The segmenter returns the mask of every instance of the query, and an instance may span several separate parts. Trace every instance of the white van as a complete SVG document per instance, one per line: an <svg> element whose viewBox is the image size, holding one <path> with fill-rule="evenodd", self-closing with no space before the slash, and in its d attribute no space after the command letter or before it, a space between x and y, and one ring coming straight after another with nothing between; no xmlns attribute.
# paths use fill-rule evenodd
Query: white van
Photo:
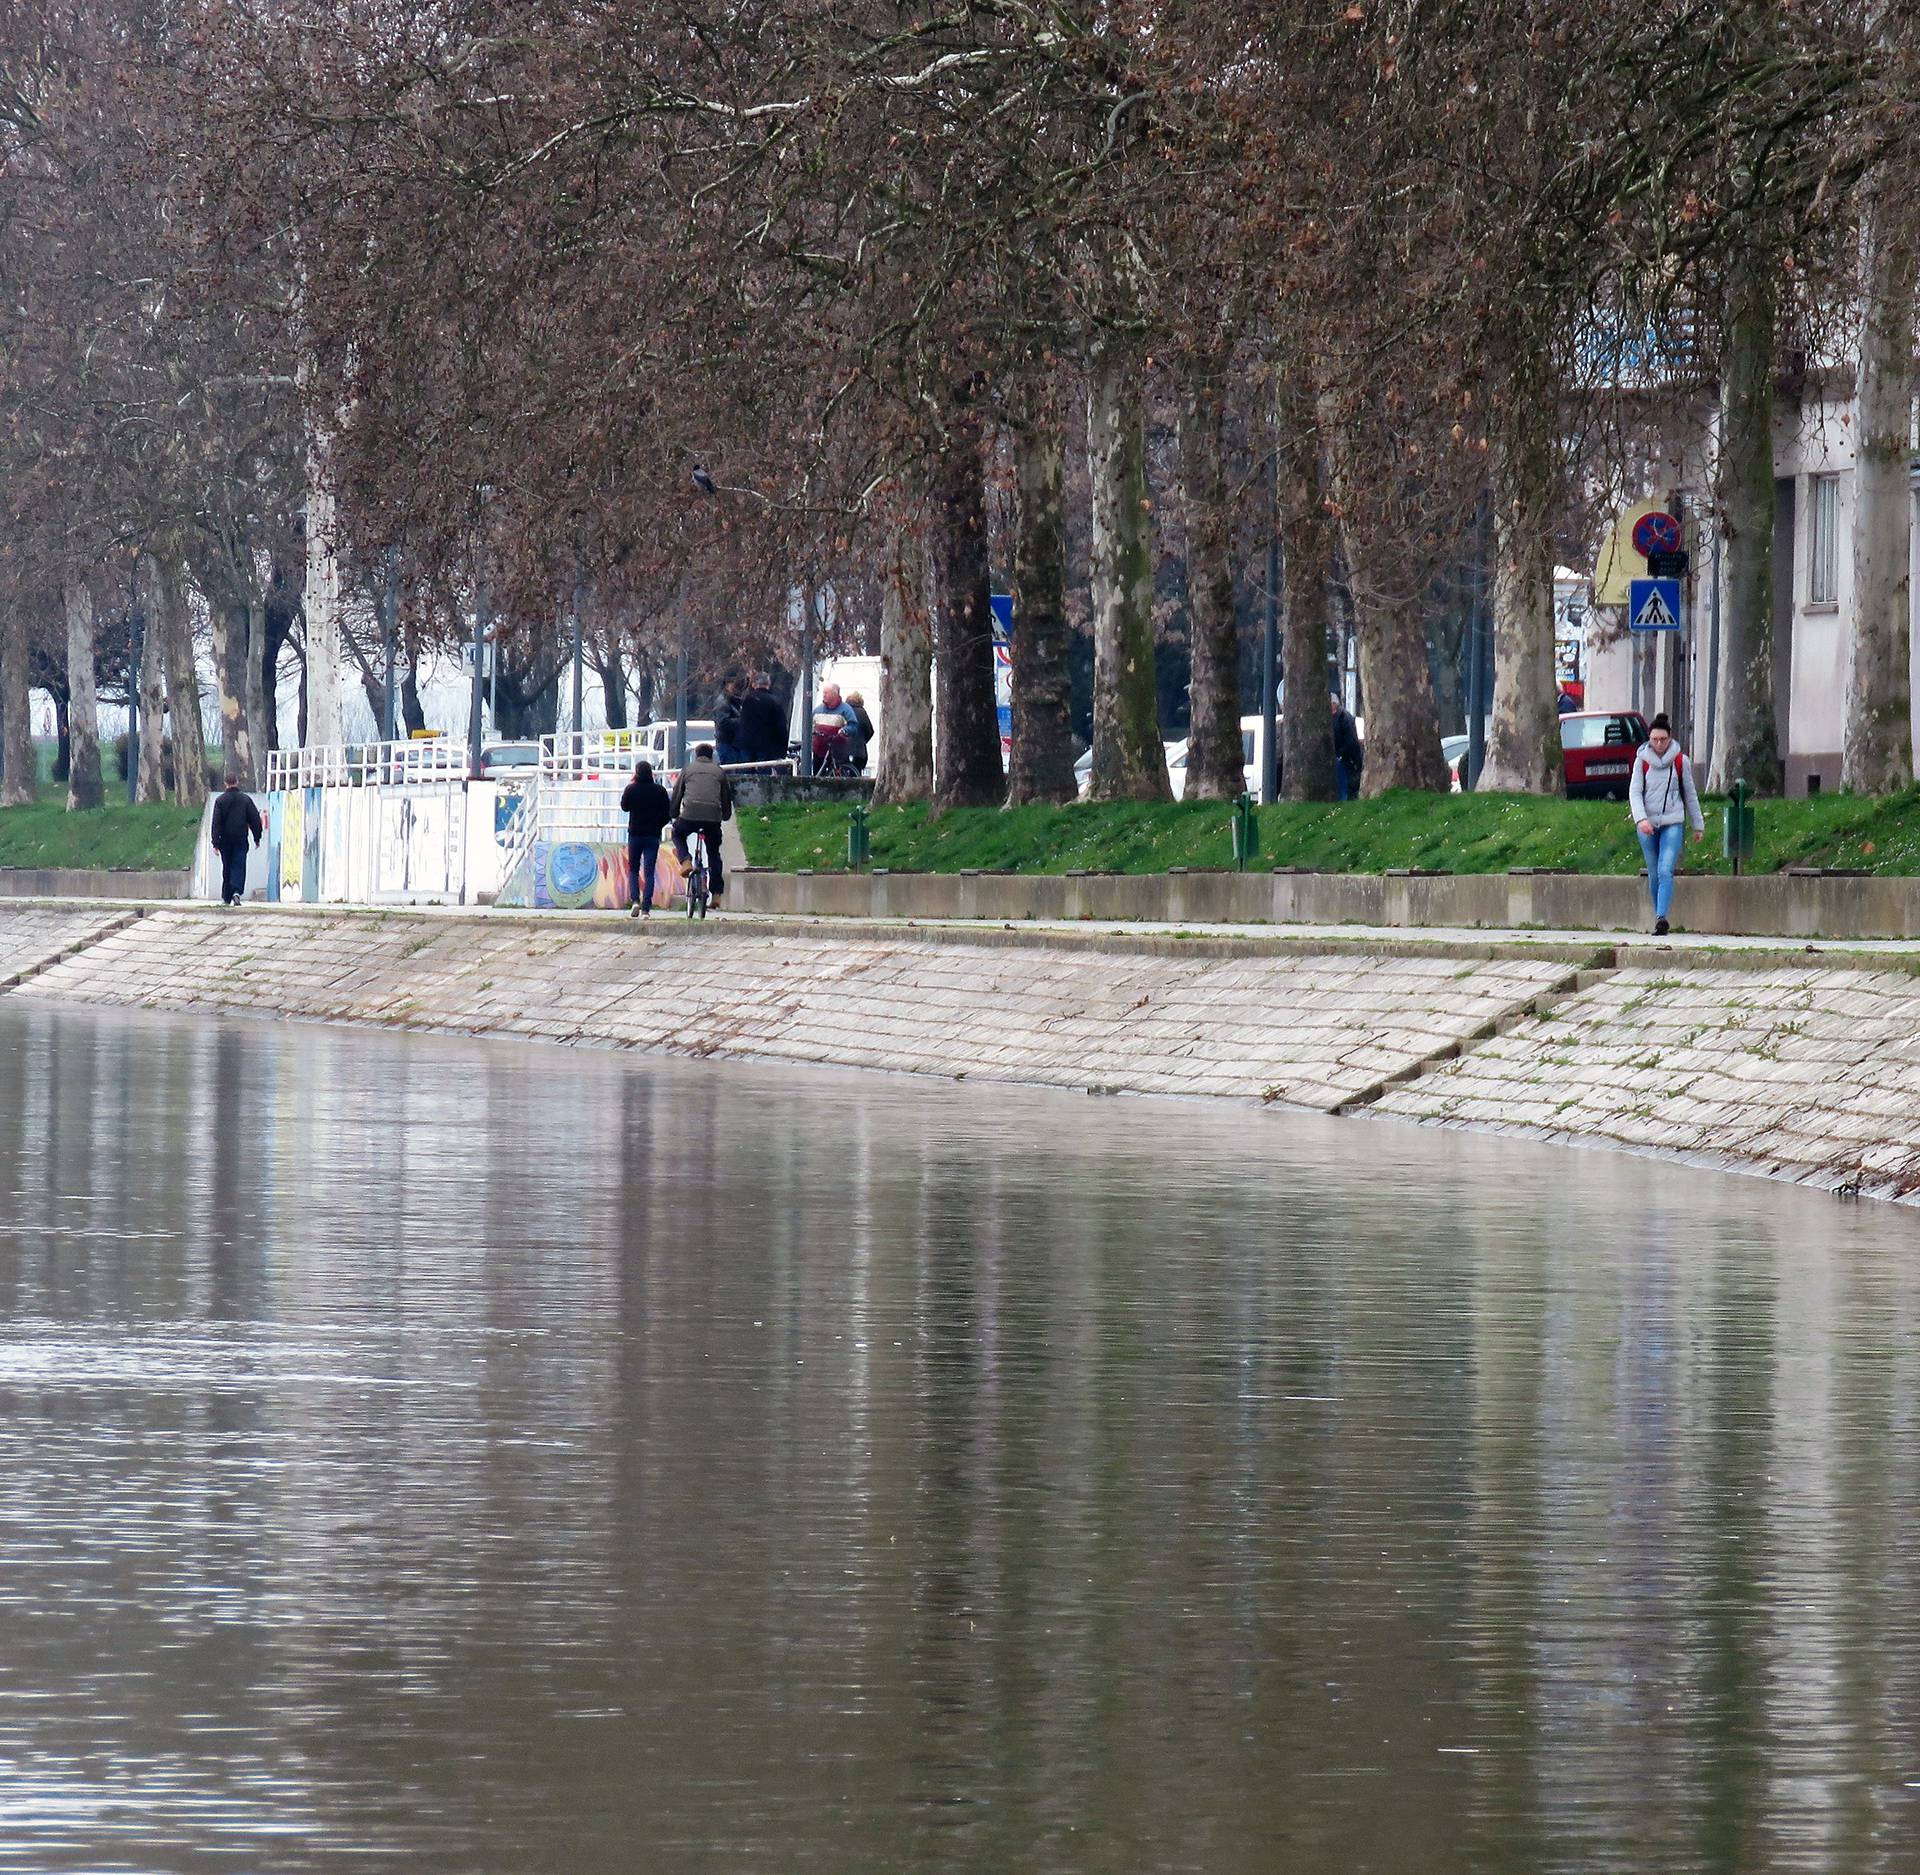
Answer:
<svg viewBox="0 0 1920 1875"><path fill-rule="evenodd" d="M860 656L830 658L817 661L812 672L812 697L804 697L796 685L789 712L789 746L811 747L811 711L828 682L839 685L843 695L856 692L862 696L862 706L875 727L867 771L871 775L877 758L881 727L881 658Z"/></svg>

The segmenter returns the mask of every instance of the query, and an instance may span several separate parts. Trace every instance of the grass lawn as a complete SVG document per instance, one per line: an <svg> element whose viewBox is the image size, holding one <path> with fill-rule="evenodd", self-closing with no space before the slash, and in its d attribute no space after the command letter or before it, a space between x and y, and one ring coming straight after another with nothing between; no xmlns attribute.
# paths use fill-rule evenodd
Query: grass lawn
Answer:
<svg viewBox="0 0 1920 1875"><path fill-rule="evenodd" d="M45 782L37 804L0 810L0 868L149 869L183 869L190 863L200 822L200 811L170 804L132 807L125 802L124 782L109 782L107 806L78 814L66 812L64 787Z"/></svg>
<svg viewBox="0 0 1920 1875"><path fill-rule="evenodd" d="M1624 804L1511 796L1398 793L1340 806L1278 805L1260 810L1261 865L1366 873L1408 867L1483 874L1515 867L1552 867L1587 873L1633 873L1641 868L1639 849ZM1003 870L1053 874L1076 870L1153 873L1175 866L1219 870L1232 866L1229 806L1213 802L954 810L934 818L923 807L876 808L870 820L873 865L907 871ZM1835 795L1757 803L1757 848L1748 870L1766 872L1800 864L1899 875L1920 875L1920 789L1881 798ZM844 870L848 811L843 807L791 806L741 811L741 834L751 863L781 870ZM1686 849L1687 870L1724 872L1721 801L1707 801L1707 841Z"/></svg>

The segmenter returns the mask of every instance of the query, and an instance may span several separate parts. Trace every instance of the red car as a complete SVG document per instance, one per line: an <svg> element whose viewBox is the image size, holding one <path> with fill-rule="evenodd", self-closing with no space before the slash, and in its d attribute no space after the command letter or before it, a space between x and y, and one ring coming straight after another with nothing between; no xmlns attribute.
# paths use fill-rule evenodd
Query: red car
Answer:
<svg viewBox="0 0 1920 1875"><path fill-rule="evenodd" d="M1638 711L1576 711L1559 716L1563 753L1565 789L1569 798L1627 799L1635 752L1648 738L1647 722Z"/></svg>

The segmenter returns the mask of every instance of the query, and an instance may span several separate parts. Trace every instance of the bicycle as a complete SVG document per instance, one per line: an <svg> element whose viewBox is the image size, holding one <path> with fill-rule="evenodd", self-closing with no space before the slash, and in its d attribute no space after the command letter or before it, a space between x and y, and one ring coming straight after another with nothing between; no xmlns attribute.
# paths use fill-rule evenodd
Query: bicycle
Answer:
<svg viewBox="0 0 1920 1875"><path fill-rule="evenodd" d="M711 899L709 868L704 835L696 831L691 834L688 844L689 866L686 881L686 906L689 919L696 917L705 920Z"/></svg>

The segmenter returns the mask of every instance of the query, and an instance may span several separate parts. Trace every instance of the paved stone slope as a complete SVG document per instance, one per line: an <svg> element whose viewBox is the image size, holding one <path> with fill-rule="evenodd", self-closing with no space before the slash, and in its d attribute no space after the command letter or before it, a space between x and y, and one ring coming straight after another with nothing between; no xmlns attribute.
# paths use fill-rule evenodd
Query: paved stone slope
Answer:
<svg viewBox="0 0 1920 1875"><path fill-rule="evenodd" d="M1328 1109L1365 1097L1573 980L1564 963L1352 954L1172 958L1135 951L806 936L724 928L664 935L631 925L159 911L49 970L26 987L34 995L169 1008L229 1008L304 1017L924 1072L1120 1091L1237 1096Z"/></svg>
<svg viewBox="0 0 1920 1875"><path fill-rule="evenodd" d="M30 978L56 959L95 940L103 933L132 922L133 915L121 908L93 909L0 904L0 991L8 990Z"/></svg>
<svg viewBox="0 0 1920 1875"><path fill-rule="evenodd" d="M1620 971L1382 1096L1374 1110L1411 1118L1674 1152L1883 1197L1920 1193L1920 980L1901 972L1813 968L1660 970L1633 966Z"/></svg>

